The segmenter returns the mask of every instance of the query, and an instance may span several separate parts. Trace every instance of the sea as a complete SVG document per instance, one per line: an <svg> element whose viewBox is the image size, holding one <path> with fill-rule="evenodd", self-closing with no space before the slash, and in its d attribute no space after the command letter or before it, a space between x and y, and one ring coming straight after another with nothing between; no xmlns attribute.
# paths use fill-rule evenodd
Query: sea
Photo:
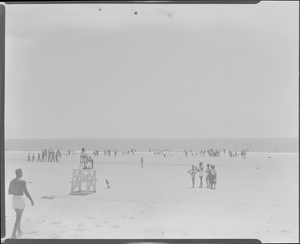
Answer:
<svg viewBox="0 0 300 244"><path fill-rule="evenodd" d="M299 138L105 138L93 139L89 139L5 139L5 151L40 151L43 149L49 149L65 151L69 150L74 151L79 151L84 147L88 151L98 150L102 151L110 149L112 150L125 151L133 149L142 152L147 152L150 150L179 151L190 150L195 151L212 149L223 150L235 150L240 151L244 149L248 150L250 152L286 152L299 153Z"/></svg>

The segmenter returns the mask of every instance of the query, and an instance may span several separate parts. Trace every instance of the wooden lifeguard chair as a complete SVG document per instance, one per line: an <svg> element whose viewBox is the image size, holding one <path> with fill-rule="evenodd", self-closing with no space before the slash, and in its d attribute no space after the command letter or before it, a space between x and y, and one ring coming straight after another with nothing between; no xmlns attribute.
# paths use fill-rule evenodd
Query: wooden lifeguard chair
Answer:
<svg viewBox="0 0 300 244"><path fill-rule="evenodd" d="M71 184L71 193L69 194L87 194L91 193L96 192L96 180L97 182L96 175L96 169L92 169L73 169L73 174ZM86 188L84 191L83 187L83 184L86 184Z"/></svg>
<svg viewBox="0 0 300 244"><path fill-rule="evenodd" d="M84 155L80 156L79 170L80 169L92 169L93 167L93 159L92 159L87 156Z"/></svg>

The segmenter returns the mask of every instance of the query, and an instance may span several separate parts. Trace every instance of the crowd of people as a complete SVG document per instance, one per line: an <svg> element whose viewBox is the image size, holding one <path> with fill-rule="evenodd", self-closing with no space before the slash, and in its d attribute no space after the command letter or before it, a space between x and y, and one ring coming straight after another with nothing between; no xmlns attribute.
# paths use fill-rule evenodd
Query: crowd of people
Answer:
<svg viewBox="0 0 300 244"><path fill-rule="evenodd" d="M29 153L27 156L27 161L30 162L58 162L61 158L62 154L69 156L73 154L78 154L74 151L68 150L62 152L58 149L56 150L48 149L44 149L40 152L36 153ZM248 149L246 150L244 149L239 152L236 150L224 150L226 149L221 150L213 149L194 151L191 149L183 151L186 157L190 155L191 156L195 156L199 155L203 157L207 155L210 157L218 157L222 154L225 155L228 153L229 157L233 158L239 156L245 159L247 154ZM103 151L99 150L93 150L92 153L93 156L98 156L102 153L108 156L117 156L119 151L117 149L111 150L113 149L104 149ZM149 152L153 153L156 156L164 156L162 157L172 156L173 152L167 149L163 150L157 149L149 149ZM122 151L121 152L122 155L134 155L137 151L137 149L131 149Z"/></svg>
<svg viewBox="0 0 300 244"><path fill-rule="evenodd" d="M205 172L206 184L206 188L212 189L216 189L217 177L217 172L214 165L207 164L206 167L207 167L205 170L202 162L200 162L199 165L199 167L192 165L192 167L188 172L191 176L192 182L192 186L194 189L196 174L199 172L200 183L199 188L203 188L203 180L204 174Z"/></svg>
<svg viewBox="0 0 300 244"><path fill-rule="evenodd" d="M59 162L59 159L61 159L61 153L59 149L55 151L51 149L43 149L42 151L37 153L37 155L34 153L29 153L27 156L27 161L30 162L57 162L55 163Z"/></svg>
<svg viewBox="0 0 300 244"><path fill-rule="evenodd" d="M223 155L226 155L226 149L221 150L213 149L210 149L206 150L201 150L199 151L199 155L204 156L207 154L210 157L217 157L221 156L221 153L223 153ZM237 150L228 150L228 153L229 157L236 157L239 155L241 155L244 159L246 156L246 152L247 154L248 149L246 150L244 149L240 151L242 152L238 152ZM197 155L198 155L198 152L194 152L190 149L191 150L184 150L185 156L192 155L192 156Z"/></svg>

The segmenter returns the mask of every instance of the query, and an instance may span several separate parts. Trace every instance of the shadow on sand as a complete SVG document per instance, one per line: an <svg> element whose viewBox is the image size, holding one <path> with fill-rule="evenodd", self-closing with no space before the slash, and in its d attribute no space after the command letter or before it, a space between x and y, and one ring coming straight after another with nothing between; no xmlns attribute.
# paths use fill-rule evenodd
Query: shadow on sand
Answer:
<svg viewBox="0 0 300 244"><path fill-rule="evenodd" d="M76 191L69 194L69 195L84 196L89 195L96 192L93 191Z"/></svg>

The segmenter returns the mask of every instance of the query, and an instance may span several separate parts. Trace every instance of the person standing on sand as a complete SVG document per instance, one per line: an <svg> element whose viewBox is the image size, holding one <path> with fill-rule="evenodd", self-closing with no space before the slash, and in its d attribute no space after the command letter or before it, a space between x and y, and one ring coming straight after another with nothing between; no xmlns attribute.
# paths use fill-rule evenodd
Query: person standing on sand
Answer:
<svg viewBox="0 0 300 244"><path fill-rule="evenodd" d="M207 184L206 188L210 188L210 166L211 165L207 164L207 169L205 170L206 176L206 184Z"/></svg>
<svg viewBox="0 0 300 244"><path fill-rule="evenodd" d="M143 156L141 159L141 168L143 168Z"/></svg>
<svg viewBox="0 0 300 244"><path fill-rule="evenodd" d="M15 171L16 177L16 178L11 181L9 186L8 193L9 195L13 195L12 200L12 208L15 210L16 214L16 220L14 225L14 229L11 238L17 238L16 234L18 230L18 235L20 236L22 235L21 226L21 220L23 212L26 206L25 201L25 197L23 196L24 192L26 196L31 202L32 207L34 203L28 191L26 184L26 180L22 179L23 174L22 169L18 169Z"/></svg>
<svg viewBox="0 0 300 244"><path fill-rule="evenodd" d="M58 152L56 152L55 155L55 161L57 164L58 160Z"/></svg>
<svg viewBox="0 0 300 244"><path fill-rule="evenodd" d="M192 169L189 170L188 173L191 174L192 182L193 187L192 185L193 189L194 188L195 176L198 171L197 168L196 170L194 165L192 165Z"/></svg>
<svg viewBox="0 0 300 244"><path fill-rule="evenodd" d="M51 152L48 150L47 156L48 154L47 158L48 158L47 162L50 162L51 157L50 159L51 155Z"/></svg>
<svg viewBox="0 0 300 244"><path fill-rule="evenodd" d="M211 189L216 189L215 185L216 187L217 175L217 171L215 170L215 166L213 165L211 165L210 175L211 175L210 177L210 181Z"/></svg>
<svg viewBox="0 0 300 244"><path fill-rule="evenodd" d="M200 181L200 185L199 188L203 188L203 182L202 179L203 181L204 171L203 173L204 169L202 162L200 162L199 165L199 169L198 169Z"/></svg>
<svg viewBox="0 0 300 244"><path fill-rule="evenodd" d="M27 156L27 161L30 162L30 152Z"/></svg>
<svg viewBox="0 0 300 244"><path fill-rule="evenodd" d="M37 160L37 162L41 162L40 153L38 153Z"/></svg>
<svg viewBox="0 0 300 244"><path fill-rule="evenodd" d="M52 155L51 160L52 158L52 162L55 162L55 151L53 150L51 154Z"/></svg>

